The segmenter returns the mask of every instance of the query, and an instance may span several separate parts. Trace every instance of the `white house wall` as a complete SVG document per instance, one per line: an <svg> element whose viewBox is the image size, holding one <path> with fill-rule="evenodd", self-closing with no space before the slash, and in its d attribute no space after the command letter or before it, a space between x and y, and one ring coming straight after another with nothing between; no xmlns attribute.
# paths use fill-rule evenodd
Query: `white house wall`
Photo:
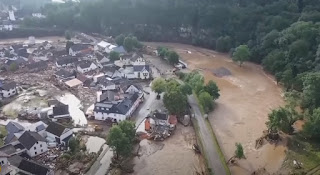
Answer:
<svg viewBox="0 0 320 175"><path fill-rule="evenodd" d="M47 151L48 150L46 142L39 141L39 142L33 145L30 149L31 150L27 150L28 155L31 157L33 157L41 154Z"/></svg>
<svg viewBox="0 0 320 175"><path fill-rule="evenodd" d="M14 89L11 89L7 91L8 90L3 90L1 91L3 95L3 97L7 98L12 96L16 94L17 94L17 92L16 88L12 88Z"/></svg>
<svg viewBox="0 0 320 175"><path fill-rule="evenodd" d="M6 165L8 162L7 157L0 157L0 165Z"/></svg>
<svg viewBox="0 0 320 175"><path fill-rule="evenodd" d="M64 141L62 140L68 137L73 134L73 132L70 128L70 130L64 133L60 136L60 142Z"/></svg>

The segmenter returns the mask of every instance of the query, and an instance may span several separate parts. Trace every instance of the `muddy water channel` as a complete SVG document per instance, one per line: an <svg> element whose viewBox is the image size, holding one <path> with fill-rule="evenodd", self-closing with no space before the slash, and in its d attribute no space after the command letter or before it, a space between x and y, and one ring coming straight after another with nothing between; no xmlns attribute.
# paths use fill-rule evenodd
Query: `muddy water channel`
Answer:
<svg viewBox="0 0 320 175"><path fill-rule="evenodd" d="M260 168L264 168L270 173L274 173L278 171L284 161L285 155L286 147L282 145L274 145L266 144L259 149L255 149L255 140L261 136L266 127L265 123L267 119L267 115L271 110L284 104L281 88L277 86L273 78L265 73L260 66L250 63L246 63L241 67L231 61L228 55L218 53L209 50L187 45L167 43L147 43L147 45L154 46L166 46L177 51L183 60L187 62L190 69L199 69L204 75L206 81L213 80L219 85L221 97L216 102L216 107L213 113L209 115L209 120L214 130L226 158L227 159L233 156L236 142L241 143L244 147L246 159L239 161L239 165L230 167L232 174L249 174ZM218 77L213 74L214 71L221 68L228 70L231 75Z"/></svg>

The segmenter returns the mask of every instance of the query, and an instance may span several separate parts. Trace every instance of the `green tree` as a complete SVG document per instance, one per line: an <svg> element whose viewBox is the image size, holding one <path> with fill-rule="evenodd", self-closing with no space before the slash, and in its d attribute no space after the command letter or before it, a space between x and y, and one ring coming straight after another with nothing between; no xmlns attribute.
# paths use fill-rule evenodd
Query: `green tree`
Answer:
<svg viewBox="0 0 320 175"><path fill-rule="evenodd" d="M265 123L267 124L267 126L270 131L275 132L280 130L286 133L291 134L293 130L292 126L295 121L296 121L297 117L291 111L286 108L281 107L278 109L274 109L268 116L269 121Z"/></svg>
<svg viewBox="0 0 320 175"><path fill-rule="evenodd" d="M182 93L186 95L191 95L192 93L192 87L188 84L186 83L180 86L181 90Z"/></svg>
<svg viewBox="0 0 320 175"><path fill-rule="evenodd" d="M66 32L65 30L65 36L66 40L69 40L67 41L71 40L71 32L67 30Z"/></svg>
<svg viewBox="0 0 320 175"><path fill-rule="evenodd" d="M9 70L13 72L17 70L18 70L18 66L17 63L14 62L10 64L9 69Z"/></svg>
<svg viewBox="0 0 320 175"><path fill-rule="evenodd" d="M173 65L179 63L179 55L174 51L169 51L168 54L168 59L169 63Z"/></svg>
<svg viewBox="0 0 320 175"><path fill-rule="evenodd" d="M307 115L307 120L303 127L303 131L304 135L308 137L308 138L315 139L320 139L320 108L315 108L317 109L314 109L311 115Z"/></svg>
<svg viewBox="0 0 320 175"><path fill-rule="evenodd" d="M207 92L204 91L200 92L200 93L198 97L199 101L199 102L203 109L205 113L208 113L213 110L213 101L212 96Z"/></svg>
<svg viewBox="0 0 320 175"><path fill-rule="evenodd" d="M166 83L164 79L162 78L158 78L154 80L153 79L151 88L154 92L158 93L158 95L166 90Z"/></svg>
<svg viewBox="0 0 320 175"><path fill-rule="evenodd" d="M133 142L135 138L135 123L131 121L125 120L120 122L119 121L119 126L122 131L128 138L130 142Z"/></svg>
<svg viewBox="0 0 320 175"><path fill-rule="evenodd" d="M124 157L130 155L132 148L132 142L130 142L130 140L126 135L121 129L120 126L112 126L112 127L109 132L107 139L107 144L112 148L116 155L116 159L120 158L118 157L120 156Z"/></svg>
<svg viewBox="0 0 320 175"><path fill-rule="evenodd" d="M69 140L68 146L69 144L70 151L73 153L77 153L75 152L79 151L80 147L80 142L77 138L73 137Z"/></svg>
<svg viewBox="0 0 320 175"><path fill-rule="evenodd" d="M204 90L210 94L212 96L213 100L214 100L218 99L220 95L219 92L220 91L217 85L214 81L210 80L207 84L208 85L204 86Z"/></svg>
<svg viewBox="0 0 320 175"><path fill-rule="evenodd" d="M115 41L118 46L122 46L124 44L125 36L122 34L118 35L115 39Z"/></svg>
<svg viewBox="0 0 320 175"><path fill-rule="evenodd" d="M109 57L111 61L115 61L120 59L120 54L118 52L112 51L110 53L110 57Z"/></svg>
<svg viewBox="0 0 320 175"><path fill-rule="evenodd" d="M235 155L234 154L235 158L241 159L245 159L245 157L242 144L240 143L236 143L235 146L236 146Z"/></svg>
<svg viewBox="0 0 320 175"><path fill-rule="evenodd" d="M233 61L238 62L240 66L244 63L242 62L249 60L250 54L250 53L249 49L247 45L241 45L236 48L234 53L233 54L233 58L232 56Z"/></svg>
<svg viewBox="0 0 320 175"><path fill-rule="evenodd" d="M216 42L216 50L220 52L227 52L232 48L232 44L231 37L229 36L222 37L222 36L218 38Z"/></svg>
<svg viewBox="0 0 320 175"><path fill-rule="evenodd" d="M178 115L182 115L185 113L187 106L187 99L186 95L184 95L179 87L174 87L176 88L172 88L164 94L164 98L163 99L164 105L171 115L172 114Z"/></svg>
<svg viewBox="0 0 320 175"><path fill-rule="evenodd" d="M302 78L303 82L302 101L302 107L305 108L309 108L312 112L312 110L317 108L320 107L320 72L316 72L312 73L309 73L307 74Z"/></svg>
<svg viewBox="0 0 320 175"><path fill-rule="evenodd" d="M198 96L199 94L204 88L204 77L196 71L194 71L186 75L184 81L188 83L196 93Z"/></svg>
<svg viewBox="0 0 320 175"><path fill-rule="evenodd" d="M126 37L124 40L124 41L123 45L127 52L128 51L129 52L133 51L135 43L135 41L131 38L133 37Z"/></svg>

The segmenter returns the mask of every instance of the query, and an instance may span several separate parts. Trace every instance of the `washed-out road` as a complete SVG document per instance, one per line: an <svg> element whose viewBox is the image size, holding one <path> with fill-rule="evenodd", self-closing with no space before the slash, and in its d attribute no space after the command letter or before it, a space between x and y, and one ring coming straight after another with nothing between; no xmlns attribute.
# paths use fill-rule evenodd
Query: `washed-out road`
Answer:
<svg viewBox="0 0 320 175"><path fill-rule="evenodd" d="M190 105L197 121L198 126L199 130L200 139L202 144L204 153L208 163L208 168L212 168L210 169L215 173L213 174L222 175L226 175L227 173L219 156L217 145L218 143L215 144L213 138L212 133L213 135L211 128L207 128L210 127L206 124L205 119L201 112L196 99L193 94L188 97L189 106Z"/></svg>

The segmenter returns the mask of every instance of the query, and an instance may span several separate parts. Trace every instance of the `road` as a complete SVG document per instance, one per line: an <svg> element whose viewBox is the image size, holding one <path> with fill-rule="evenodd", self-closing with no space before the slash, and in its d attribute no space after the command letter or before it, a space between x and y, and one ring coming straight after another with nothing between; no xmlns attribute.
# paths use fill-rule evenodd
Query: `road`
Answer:
<svg viewBox="0 0 320 175"><path fill-rule="evenodd" d="M198 121L200 138L203 146L204 152L206 156L208 163L208 168L210 168L213 170L214 174L221 175L226 175L227 173L221 161L219 156L218 149L215 144L213 138L211 131L212 131L208 126L205 121L204 117L202 115L200 110L196 99L194 95L190 95L189 97L188 95L188 101L195 115L196 120Z"/></svg>
<svg viewBox="0 0 320 175"><path fill-rule="evenodd" d="M103 150L95 162L91 167L89 171L85 174L88 175L105 175L107 173L110 166L112 155L113 157L113 152L109 148L108 146L104 144L103 146Z"/></svg>

